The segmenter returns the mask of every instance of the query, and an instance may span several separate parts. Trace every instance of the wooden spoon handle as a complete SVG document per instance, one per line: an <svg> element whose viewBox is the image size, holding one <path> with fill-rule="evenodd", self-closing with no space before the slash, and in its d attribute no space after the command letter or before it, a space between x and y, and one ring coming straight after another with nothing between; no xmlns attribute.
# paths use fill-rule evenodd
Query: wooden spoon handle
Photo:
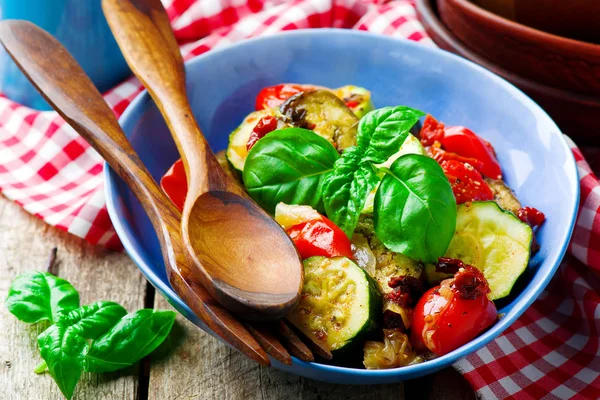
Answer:
<svg viewBox="0 0 600 400"><path fill-rule="evenodd" d="M140 79L151 95L165 119L174 138L188 175L189 187L186 204L194 204L198 196L210 189L228 190L228 179L222 171L214 155L199 128L191 110L187 96L183 61L167 16L160 0L103 0L102 5L107 20L123 54L134 74Z"/></svg>
<svg viewBox="0 0 600 400"><path fill-rule="evenodd" d="M78 64L63 46L50 35L30 22L6 20L0 23L0 40L18 66L59 114L89 143L93 146L120 176L124 179L143 206L151 220L159 238L170 281L176 291L207 326L246 355L264 365L270 364L267 355L242 324L216 302L204 288L189 278L192 274L186 260L183 245L179 231L181 214L160 189L127 140L114 115L96 88Z"/></svg>

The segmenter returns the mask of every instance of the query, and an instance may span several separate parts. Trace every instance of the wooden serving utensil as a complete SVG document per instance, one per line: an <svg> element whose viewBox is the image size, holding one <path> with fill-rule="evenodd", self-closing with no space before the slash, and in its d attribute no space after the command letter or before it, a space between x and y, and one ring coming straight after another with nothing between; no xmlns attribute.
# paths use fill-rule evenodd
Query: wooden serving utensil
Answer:
<svg viewBox="0 0 600 400"><path fill-rule="evenodd" d="M201 284L193 279L193 274L187 261L180 233L180 212L161 190L127 140L114 115L96 88L79 65L59 42L46 32L28 21L0 21L0 40L17 65L58 113L89 143L94 147L127 184L139 200L150 219L158 236L170 283L177 293L203 322L219 336L252 359L264 365L269 365L270 361L265 352L244 326L232 315L211 297ZM269 354L283 363L291 364L291 357L277 340L270 340L268 348Z"/></svg>
<svg viewBox="0 0 600 400"><path fill-rule="evenodd" d="M103 0L102 6L109 25L131 69L148 90L166 120L183 160L189 185L181 222L183 239L189 256L198 269L198 277L209 292L225 307L246 319L274 319L282 317L297 303L303 282L303 270L300 258L292 241L279 225L247 195L243 189L224 173L197 124L190 107L186 91L184 64L165 10L159 0Z"/></svg>

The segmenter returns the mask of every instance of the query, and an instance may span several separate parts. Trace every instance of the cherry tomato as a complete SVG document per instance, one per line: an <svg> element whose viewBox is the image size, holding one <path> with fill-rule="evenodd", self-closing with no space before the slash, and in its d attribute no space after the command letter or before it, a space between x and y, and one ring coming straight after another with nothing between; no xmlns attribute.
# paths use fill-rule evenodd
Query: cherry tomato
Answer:
<svg viewBox="0 0 600 400"><path fill-rule="evenodd" d="M494 199L493 193L488 184L485 182L480 173L469 164L455 160L448 160L441 163L442 168L448 179L452 187L453 192L455 196L457 204L474 201L485 201Z"/></svg>
<svg viewBox="0 0 600 400"><path fill-rule="evenodd" d="M256 99L255 109L259 110L276 107L280 105L290 97L298 93L313 89L315 89L315 86L294 84L282 84L263 88L259 93Z"/></svg>
<svg viewBox="0 0 600 400"><path fill-rule="evenodd" d="M532 207L523 207L518 210L518 218L522 221L528 224L533 228L541 225L545 220L545 215L540 211Z"/></svg>
<svg viewBox="0 0 600 400"><path fill-rule="evenodd" d="M322 256L329 257L344 256L349 258L353 258L353 254L351 248L351 242L343 231L327 218L323 217L319 219L315 219L295 225L288 229L287 232L293 240L302 258L305 259L314 256Z"/></svg>
<svg viewBox="0 0 600 400"><path fill-rule="evenodd" d="M178 159L171 167L162 178L160 182L161 187L165 193L176 206L179 210L183 210L183 208L188 189L187 179L182 160Z"/></svg>
<svg viewBox="0 0 600 400"><path fill-rule="evenodd" d="M502 173L500 165L495 156L493 149L489 143L487 143L473 132L465 127L456 126L445 128L445 132L441 142L443 148L447 151L452 152L464 157L474 158L481 162L480 168L477 168L482 174L493 179L501 179Z"/></svg>
<svg viewBox="0 0 600 400"><path fill-rule="evenodd" d="M261 118L253 129L250 135L246 146L248 151L256 144L256 142L267 134L277 129L277 119L272 116L266 116Z"/></svg>
<svg viewBox="0 0 600 400"><path fill-rule="evenodd" d="M428 114L425 119L422 126L420 133L420 141L423 146L430 146L437 142L441 142L444 136L444 124L439 122L434 118Z"/></svg>
<svg viewBox="0 0 600 400"><path fill-rule="evenodd" d="M439 285L429 290L421 297L414 310L411 332L411 341L414 347L419 350L428 350L438 355L444 355L467 343L491 325L497 320L497 310L493 302L488 299L489 286L482 273L474 267L466 266L459 270L453 278L444 281Z"/></svg>

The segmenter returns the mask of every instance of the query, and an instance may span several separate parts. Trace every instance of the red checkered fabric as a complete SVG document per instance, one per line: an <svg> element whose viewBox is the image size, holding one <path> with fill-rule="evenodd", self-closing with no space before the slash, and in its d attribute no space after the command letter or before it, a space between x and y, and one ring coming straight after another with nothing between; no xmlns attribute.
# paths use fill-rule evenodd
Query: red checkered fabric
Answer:
<svg viewBox="0 0 600 400"><path fill-rule="evenodd" d="M501 336L483 349L454 365L470 382L481 397L487 399L564 399L569 398L600 399L600 360L599 351L600 331L600 284L596 273L600 272L600 184L578 149L571 143L578 165L581 182L581 209L567 257L550 286L522 317ZM84 238L90 242L114 249L121 247L107 214L104 200L101 158L54 112L39 112L17 104L4 97L0 97L0 191L28 211L50 224ZM433 45L418 21L412 0L339 0L164 0L184 57L188 59L219 46L224 46L243 39L293 29L332 27L364 30L417 41L426 45ZM134 77L104 94L116 115L120 115L142 88Z"/></svg>

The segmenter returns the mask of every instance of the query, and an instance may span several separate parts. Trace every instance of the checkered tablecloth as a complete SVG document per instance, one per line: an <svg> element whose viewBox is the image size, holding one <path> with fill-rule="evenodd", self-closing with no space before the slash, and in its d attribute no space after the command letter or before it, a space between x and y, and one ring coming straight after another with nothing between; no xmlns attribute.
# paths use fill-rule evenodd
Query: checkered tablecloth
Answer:
<svg viewBox="0 0 600 400"><path fill-rule="evenodd" d="M571 147L576 157L581 181L581 206L569 253L552 283L537 301L500 337L481 350L456 363L455 367L466 377L483 399L564 399L568 398L595 399L600 398L600 185L579 149L571 142ZM0 189L5 196L48 223L81 237L92 243L120 250L121 245L110 223L104 200L101 159L55 112L37 112L0 96ZM163 0L186 59L249 37L272 34L284 30L308 28L333 27L364 30L416 41L429 46L434 46L418 21L413 2L408 0L384 1L358 0ZM142 88L136 79L132 78L104 94L116 114L120 115Z"/></svg>

